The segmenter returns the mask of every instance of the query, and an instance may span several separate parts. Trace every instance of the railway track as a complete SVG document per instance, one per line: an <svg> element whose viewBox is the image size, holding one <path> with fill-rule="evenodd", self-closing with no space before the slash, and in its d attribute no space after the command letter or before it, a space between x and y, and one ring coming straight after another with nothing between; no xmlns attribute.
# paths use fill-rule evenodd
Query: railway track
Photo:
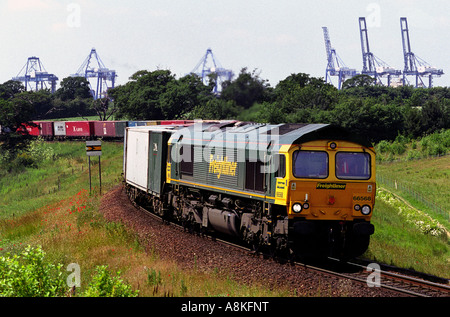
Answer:
<svg viewBox="0 0 450 317"><path fill-rule="evenodd" d="M393 272L387 270L368 268L369 263L367 265L349 262L344 263L337 259L332 258L328 258L326 262L316 263L309 263L291 262L293 264L318 273L350 280L364 285L368 287L375 287L392 291L399 294L399 296L418 297L450 297L450 286L447 279L447 284L432 282L427 280ZM225 244L234 248L237 248L254 256L269 257L262 253L257 253L247 247L216 237L204 234L204 238L212 239L218 243ZM163 222L161 217L140 206L133 203L134 206L149 215ZM173 223L169 224L181 230L186 230L183 226ZM383 265L376 264L380 267Z"/></svg>
<svg viewBox="0 0 450 317"><path fill-rule="evenodd" d="M314 269L329 274L336 275L353 280L357 282L366 284L369 287L378 287L391 290L405 296L422 297L450 297L450 284L446 284L433 282L418 278L381 269L382 265L377 264L377 268L373 266L364 265L350 262L340 263L338 259L330 258L328 260L333 262L341 269L336 270L324 269L326 268L315 266L310 267ZM341 272L352 270L353 267L353 272Z"/></svg>

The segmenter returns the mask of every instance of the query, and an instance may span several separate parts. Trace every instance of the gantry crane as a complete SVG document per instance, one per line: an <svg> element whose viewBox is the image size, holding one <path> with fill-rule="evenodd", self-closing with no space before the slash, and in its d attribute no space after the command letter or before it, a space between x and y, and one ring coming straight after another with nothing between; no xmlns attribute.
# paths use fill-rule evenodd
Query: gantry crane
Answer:
<svg viewBox="0 0 450 317"><path fill-rule="evenodd" d="M221 89L222 83L225 81L231 81L234 75L232 71L227 69L223 68L213 54L211 48L208 48L206 53L198 63L192 72L202 78L204 84L207 85L210 79L210 75L216 75L216 81L214 89L214 93L219 93Z"/></svg>
<svg viewBox="0 0 450 317"><path fill-rule="evenodd" d="M115 70L111 70L105 67L105 66L98 55L95 48L92 48L90 53L78 70L76 74L70 75L73 77L83 77L88 80L91 88L91 93L95 100L97 99L106 97L107 91L110 88L114 88L115 83L115 79L117 75ZM96 78L96 86L95 90L94 90L90 81L91 78Z"/></svg>
<svg viewBox="0 0 450 317"><path fill-rule="evenodd" d="M352 69L346 66L345 65L336 52L336 50L332 47L327 27L322 27L324 35L327 59L327 63L325 79L326 82L332 84L331 77L336 75L338 78L338 89L340 90L344 81L357 75L356 69Z"/></svg>
<svg viewBox="0 0 450 317"><path fill-rule="evenodd" d="M387 86L391 86L391 76L399 77L402 72L391 67L386 63L380 59L375 56L370 50L369 42L368 37L368 33L366 21L364 17L359 18L360 33L362 53L363 63L363 68L361 73L368 75L374 78L376 83L380 85L383 85L381 78L387 77Z"/></svg>
<svg viewBox="0 0 450 317"><path fill-rule="evenodd" d="M411 47L410 43L408 23L406 17L401 17L400 19L402 39L404 60L403 81L403 86L408 84L407 75L415 76L415 87L426 87L422 77L428 77L428 88L432 88L432 81L434 76L439 77L444 74L443 70L432 66L420 58L411 51Z"/></svg>
<svg viewBox="0 0 450 317"><path fill-rule="evenodd" d="M28 58L27 62L16 77L13 77L12 80L17 81L23 82L26 90L37 91L43 89L50 89L52 95L56 90L56 83L59 78L52 74L49 74L45 69L43 65L38 57L33 56Z"/></svg>

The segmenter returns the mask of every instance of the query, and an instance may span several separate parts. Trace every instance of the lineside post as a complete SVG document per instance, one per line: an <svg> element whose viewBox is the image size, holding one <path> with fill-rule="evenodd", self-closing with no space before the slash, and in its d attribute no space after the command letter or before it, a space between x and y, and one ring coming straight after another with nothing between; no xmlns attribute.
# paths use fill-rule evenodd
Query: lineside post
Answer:
<svg viewBox="0 0 450 317"><path fill-rule="evenodd" d="M102 192L101 175L101 153L102 155L101 141L86 141L86 153L88 157L89 167L89 176L90 194L91 192L91 164L90 157L93 156L98 156L99 160L99 174L100 192L100 196Z"/></svg>

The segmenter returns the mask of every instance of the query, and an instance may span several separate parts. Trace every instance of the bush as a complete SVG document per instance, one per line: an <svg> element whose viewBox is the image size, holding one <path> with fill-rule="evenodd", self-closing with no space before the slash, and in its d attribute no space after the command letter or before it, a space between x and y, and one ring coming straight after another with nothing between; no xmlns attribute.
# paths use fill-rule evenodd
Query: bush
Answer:
<svg viewBox="0 0 450 317"><path fill-rule="evenodd" d="M386 141L387 140L382 140L382 141L378 143L376 147L376 151L379 153L387 153L391 151L391 146L390 142Z"/></svg>
<svg viewBox="0 0 450 317"><path fill-rule="evenodd" d="M38 137L38 138L30 142L29 146L28 146L26 151L35 162L39 162L45 160L51 160L55 158L55 154L53 148L47 143L45 141L42 137Z"/></svg>
<svg viewBox="0 0 450 317"><path fill-rule="evenodd" d="M449 129L445 130L441 130L440 132L436 132L427 136L423 137L419 144L422 146L422 152L424 156L438 156L445 155L450 147L450 130Z"/></svg>
<svg viewBox="0 0 450 317"><path fill-rule="evenodd" d="M96 274L86 290L83 295L87 297L135 297L138 295L138 291L133 291L130 285L125 284L120 278L120 272L118 272L116 277L112 277L107 269L107 266L98 266L97 269Z"/></svg>
<svg viewBox="0 0 450 317"><path fill-rule="evenodd" d="M449 151L450 145L450 129L442 130L426 136L419 140L412 140L399 134L394 141L390 142L386 140L380 141L375 147L378 154L377 159L379 161L389 161L400 158L406 152L405 160L420 159L418 158L440 156L446 155Z"/></svg>
<svg viewBox="0 0 450 317"><path fill-rule="evenodd" d="M41 246L35 247L28 246L23 252L18 255L12 255L8 253L4 256L0 257L0 297L54 297L65 296L68 289L62 268L62 264L55 265L48 262L45 258L46 255ZM120 278L120 271L115 278L111 276L106 266L98 266L96 273L86 290L81 296L92 297L136 297L139 291L132 291L131 287L123 282Z"/></svg>
<svg viewBox="0 0 450 317"><path fill-rule="evenodd" d="M66 284L61 272L62 264L56 265L49 263L45 260L45 253L40 246L35 248L28 246L21 254L12 256L8 253L6 257L0 257L0 296L7 297L46 297L63 296L66 290Z"/></svg>

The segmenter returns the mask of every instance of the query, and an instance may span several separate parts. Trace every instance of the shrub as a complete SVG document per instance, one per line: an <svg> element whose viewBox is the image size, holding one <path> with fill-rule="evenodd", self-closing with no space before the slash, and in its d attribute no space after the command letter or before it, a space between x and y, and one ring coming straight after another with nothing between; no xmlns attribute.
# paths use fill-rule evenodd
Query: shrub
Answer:
<svg viewBox="0 0 450 317"><path fill-rule="evenodd" d="M387 140L382 140L377 144L376 149L378 153L386 153L391 151L391 146L390 142L386 141Z"/></svg>
<svg viewBox="0 0 450 317"><path fill-rule="evenodd" d="M53 148L47 143L45 141L42 137L38 137L38 138L30 142L30 143L27 148L27 153L32 157L35 162L39 162L45 160L50 160L55 158L55 154Z"/></svg>
<svg viewBox="0 0 450 317"><path fill-rule="evenodd" d="M450 130L448 129L446 130L441 130L440 132L436 132L427 136L423 137L420 143L422 147L422 152L424 156L437 156L444 155L447 153L450 146Z"/></svg>
<svg viewBox="0 0 450 317"><path fill-rule="evenodd" d="M117 272L117 277L112 277L107 269L107 266L98 266L96 273L88 287L82 296L91 297L135 297L138 295L138 291L133 291L130 285L125 284L120 278L120 272Z"/></svg>
<svg viewBox="0 0 450 317"><path fill-rule="evenodd" d="M45 260L45 253L40 246L35 248L28 246L21 254L12 256L8 252L7 256L0 257L0 296L9 297L46 297L63 296L66 290L66 284L61 272L62 264L56 265L49 263Z"/></svg>

